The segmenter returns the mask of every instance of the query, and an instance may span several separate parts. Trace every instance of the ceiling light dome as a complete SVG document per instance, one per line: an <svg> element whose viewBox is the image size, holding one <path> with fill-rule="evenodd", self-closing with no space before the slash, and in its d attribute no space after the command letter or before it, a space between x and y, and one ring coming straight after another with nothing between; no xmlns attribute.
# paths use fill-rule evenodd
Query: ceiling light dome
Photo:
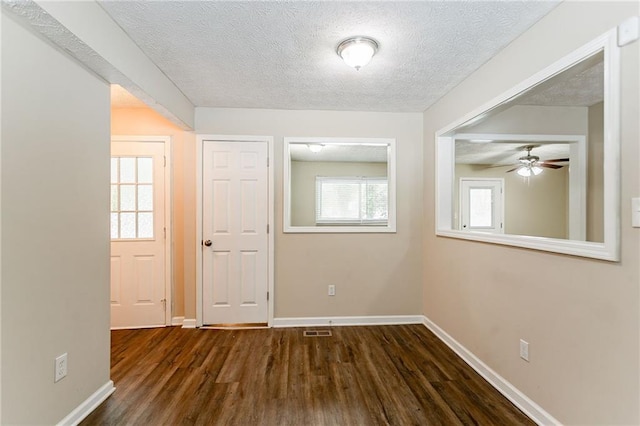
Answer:
<svg viewBox="0 0 640 426"><path fill-rule="evenodd" d="M519 168L516 173L521 176L524 177L536 176L540 174L543 170L541 167L528 165L523 167Z"/></svg>
<svg viewBox="0 0 640 426"><path fill-rule="evenodd" d="M323 144L307 144L308 147L310 151L314 153L318 153L321 152L324 146Z"/></svg>
<svg viewBox="0 0 640 426"><path fill-rule="evenodd" d="M343 41L338 45L336 50L339 56L350 66L358 70L364 65L368 64L377 51L379 46L377 42L371 38L365 37L352 37Z"/></svg>

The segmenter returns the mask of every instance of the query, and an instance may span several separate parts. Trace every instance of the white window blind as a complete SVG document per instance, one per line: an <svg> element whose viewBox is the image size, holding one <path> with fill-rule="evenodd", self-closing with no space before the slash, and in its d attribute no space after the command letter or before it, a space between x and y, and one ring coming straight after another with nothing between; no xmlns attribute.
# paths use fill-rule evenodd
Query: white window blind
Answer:
<svg viewBox="0 0 640 426"><path fill-rule="evenodd" d="M386 225L388 218L388 182L386 177L325 177L317 176L316 181L316 224L349 224Z"/></svg>

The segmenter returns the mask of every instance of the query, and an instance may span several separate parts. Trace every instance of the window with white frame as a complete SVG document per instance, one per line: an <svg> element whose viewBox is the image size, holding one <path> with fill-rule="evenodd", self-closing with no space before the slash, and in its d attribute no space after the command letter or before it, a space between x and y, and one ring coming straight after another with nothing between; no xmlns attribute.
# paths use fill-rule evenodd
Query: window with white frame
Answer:
<svg viewBox="0 0 640 426"><path fill-rule="evenodd" d="M316 181L316 224L341 224L356 225L360 224L373 225L386 225L388 220L388 181L386 177L325 177L317 176Z"/></svg>

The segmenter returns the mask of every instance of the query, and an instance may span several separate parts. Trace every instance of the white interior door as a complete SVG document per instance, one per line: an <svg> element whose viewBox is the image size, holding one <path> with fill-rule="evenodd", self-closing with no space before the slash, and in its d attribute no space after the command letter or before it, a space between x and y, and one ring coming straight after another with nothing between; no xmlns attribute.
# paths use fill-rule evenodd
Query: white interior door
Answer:
<svg viewBox="0 0 640 426"><path fill-rule="evenodd" d="M461 230L468 231L478 231L496 233L504 233L503 202L503 179L484 179L460 178L460 188Z"/></svg>
<svg viewBox="0 0 640 426"><path fill-rule="evenodd" d="M135 328L157 326L166 325L165 268L165 171L164 144L157 142L112 142L111 148L111 328Z"/></svg>
<svg viewBox="0 0 640 426"><path fill-rule="evenodd" d="M233 142L203 141L203 187L202 206L203 254L202 258L203 302L203 324L266 324L268 320L267 292L268 288L268 169L267 160L268 144L264 142Z"/></svg>

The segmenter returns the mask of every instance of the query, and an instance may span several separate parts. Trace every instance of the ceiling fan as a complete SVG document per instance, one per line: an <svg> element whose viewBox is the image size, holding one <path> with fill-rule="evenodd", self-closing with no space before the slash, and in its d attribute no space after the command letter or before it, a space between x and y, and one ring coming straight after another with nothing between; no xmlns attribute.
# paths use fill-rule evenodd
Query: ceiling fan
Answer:
<svg viewBox="0 0 640 426"><path fill-rule="evenodd" d="M537 147L534 145L528 145L521 148L527 151L527 155L519 158L517 166L511 169L506 171L506 173L516 171L519 176L527 177L542 174L543 168L558 169L565 166L551 163L563 162L567 162L571 159L565 158L553 159L542 161L541 162L539 157L531 154L532 149Z"/></svg>

